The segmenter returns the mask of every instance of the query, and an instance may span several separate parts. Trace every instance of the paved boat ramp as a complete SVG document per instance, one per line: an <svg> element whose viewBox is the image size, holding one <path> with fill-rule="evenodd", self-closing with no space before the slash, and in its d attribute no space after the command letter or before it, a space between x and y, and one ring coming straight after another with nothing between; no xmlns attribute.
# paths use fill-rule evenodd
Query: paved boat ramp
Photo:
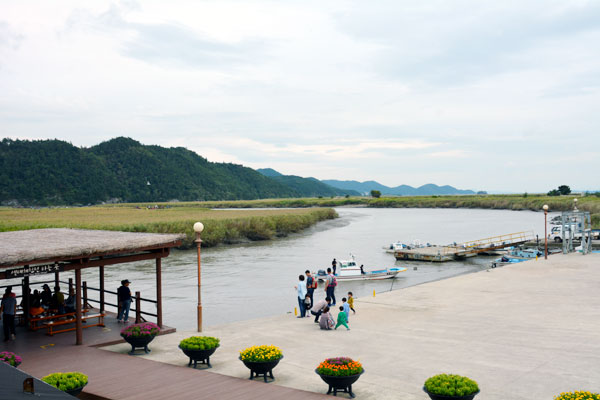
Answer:
<svg viewBox="0 0 600 400"><path fill-rule="evenodd" d="M408 249L399 249L394 251L394 255L397 260L410 261L420 261L443 262L474 256L481 253L488 252L508 247L520 245L535 239L533 231L526 231L496 236L460 243L455 243L444 246L439 246L435 245Z"/></svg>

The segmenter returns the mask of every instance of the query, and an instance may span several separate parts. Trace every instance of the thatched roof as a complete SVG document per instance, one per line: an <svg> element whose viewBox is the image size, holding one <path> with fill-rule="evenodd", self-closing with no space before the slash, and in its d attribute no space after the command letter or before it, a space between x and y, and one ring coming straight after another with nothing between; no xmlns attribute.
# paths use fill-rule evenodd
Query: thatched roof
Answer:
<svg viewBox="0 0 600 400"><path fill-rule="evenodd" d="M85 257L95 254L113 254L137 251L146 248L174 247L185 235L175 234L135 233L115 231L89 230L57 228L59 229L41 229L6 232L0 232L0 267L46 260Z"/></svg>

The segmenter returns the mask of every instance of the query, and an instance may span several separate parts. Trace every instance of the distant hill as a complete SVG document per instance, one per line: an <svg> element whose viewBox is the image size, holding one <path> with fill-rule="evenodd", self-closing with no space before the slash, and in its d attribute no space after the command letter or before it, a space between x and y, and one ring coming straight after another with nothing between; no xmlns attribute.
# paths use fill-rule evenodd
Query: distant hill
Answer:
<svg viewBox="0 0 600 400"><path fill-rule="evenodd" d="M282 176L284 175L275 170L271 168L264 168L262 169L257 169L256 171L267 177L273 177Z"/></svg>
<svg viewBox="0 0 600 400"><path fill-rule="evenodd" d="M0 204L38 205L60 205L93 204L109 201L138 202L179 200L183 201L301 197L300 193L291 188L261 174L250 168L228 163L213 163L185 148L165 148L158 146L147 146L129 138L119 137L90 148L79 148L61 140L25 141L5 139L0 142Z"/></svg>
<svg viewBox="0 0 600 400"><path fill-rule="evenodd" d="M284 175L270 168L264 169L257 169L257 171L284 185L285 185L299 193L301 193L302 197L315 197L322 196L326 197L335 196L344 196L346 195L357 196L361 194L359 192L352 190L347 190L333 187L311 177L307 178L291 175Z"/></svg>
<svg viewBox="0 0 600 400"><path fill-rule="evenodd" d="M371 192L371 190L379 190L382 194L404 196L433 195L475 194L475 192L471 190L460 190L448 185L440 186L433 184L427 184L417 188L407 185L402 185L395 187L389 187L373 181L360 182L356 181L323 180L322 182L334 187L347 190L354 190L362 194L367 194Z"/></svg>

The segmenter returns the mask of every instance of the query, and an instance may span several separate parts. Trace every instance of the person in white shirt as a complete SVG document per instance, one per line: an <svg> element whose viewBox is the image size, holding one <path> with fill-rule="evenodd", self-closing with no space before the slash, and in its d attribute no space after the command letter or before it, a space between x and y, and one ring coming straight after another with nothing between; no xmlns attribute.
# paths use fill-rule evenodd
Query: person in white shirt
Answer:
<svg viewBox="0 0 600 400"><path fill-rule="evenodd" d="M304 302L307 292L307 288L304 275L299 275L299 282L297 286L294 287L297 289L298 302L300 311L300 316L297 316L297 318L301 318L305 317L306 313L305 302Z"/></svg>

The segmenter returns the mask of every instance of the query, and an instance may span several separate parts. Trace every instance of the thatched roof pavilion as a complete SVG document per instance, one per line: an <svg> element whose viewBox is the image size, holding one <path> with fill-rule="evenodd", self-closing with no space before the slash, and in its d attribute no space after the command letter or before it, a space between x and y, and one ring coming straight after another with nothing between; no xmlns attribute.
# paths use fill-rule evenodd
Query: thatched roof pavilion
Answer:
<svg viewBox="0 0 600 400"><path fill-rule="evenodd" d="M23 293L29 293L29 276L54 273L56 282L58 282L59 273L63 271L75 271L77 344L82 344L81 313L81 269L95 267L99 268L101 297L100 310L104 312L104 266L136 261L156 259L157 299L157 323L162 326L161 275L161 259L168 256L171 248L180 245L184 235L172 234L133 233L127 232L71 229L58 228L60 229L39 229L22 231L0 232L0 280L23 277ZM25 300L25 318L28 319L28 300Z"/></svg>

